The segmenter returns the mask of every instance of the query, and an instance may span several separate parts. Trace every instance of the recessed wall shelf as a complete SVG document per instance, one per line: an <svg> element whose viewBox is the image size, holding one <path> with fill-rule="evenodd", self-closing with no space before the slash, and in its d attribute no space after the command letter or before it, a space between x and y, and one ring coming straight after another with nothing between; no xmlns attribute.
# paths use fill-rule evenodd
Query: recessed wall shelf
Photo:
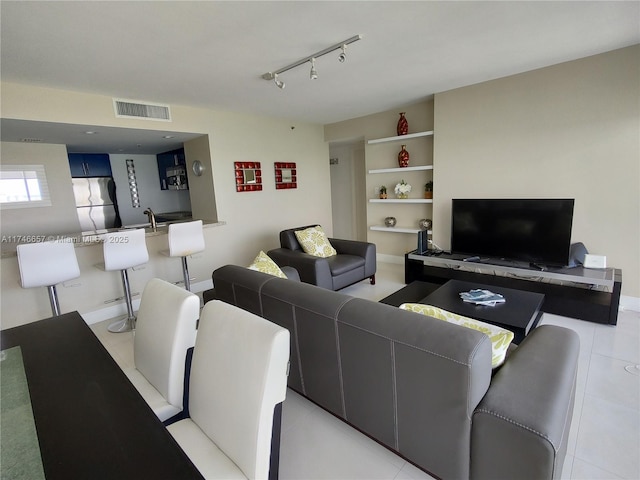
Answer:
<svg viewBox="0 0 640 480"><path fill-rule="evenodd" d="M369 199L369 203L405 203L405 204L409 203L428 204L433 203L433 199L408 198L406 199Z"/></svg>
<svg viewBox="0 0 640 480"><path fill-rule="evenodd" d="M389 142L396 142L403 141L407 139L422 137L431 136L435 133L432 131L425 131L423 132L418 132L410 134L390 137L381 138L368 140L366 144L373 144Z"/></svg>
<svg viewBox="0 0 640 480"><path fill-rule="evenodd" d="M427 181L431 181L434 170L432 156L434 130L419 132L382 138L368 139L366 143L365 154L367 158L367 164L371 167L383 167L388 166L392 168L375 168L367 169L367 175L374 174L383 174L377 177L368 177L367 182L370 189L378 192L381 187L370 188L376 184L385 184L389 191L389 198L368 198L367 216L377 221L392 212L398 216L399 225L389 227L384 224L376 225L369 225L370 235L391 234L401 234L404 238L396 236L399 245L412 245L415 249L415 244L411 240L411 235L416 235L423 231L419 227L418 222L412 222L410 218L431 218L433 199L424 199L422 191ZM412 192L415 197L403 199L395 198L393 185L401 178L406 178L407 182L416 187ZM398 154L399 144L406 144L408 150L412 153L411 166L400 167L401 162ZM393 208L389 207L381 207L380 204L392 204ZM427 236L432 236L431 230L427 230Z"/></svg>
<svg viewBox="0 0 640 480"><path fill-rule="evenodd" d="M420 171L433 170L433 165L422 165L424 166L402 167L387 168L381 169L376 169L368 170L368 174L390 173L394 173L412 171Z"/></svg>

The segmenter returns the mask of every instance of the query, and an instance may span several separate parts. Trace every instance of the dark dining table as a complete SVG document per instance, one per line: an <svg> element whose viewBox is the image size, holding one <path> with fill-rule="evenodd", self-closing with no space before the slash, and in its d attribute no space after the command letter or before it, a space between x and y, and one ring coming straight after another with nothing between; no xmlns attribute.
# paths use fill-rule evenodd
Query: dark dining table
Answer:
<svg viewBox="0 0 640 480"><path fill-rule="evenodd" d="M203 477L150 408L79 314L75 312L0 331L2 349L4 353L21 354L35 428L43 472L47 479L194 479ZM13 439L2 435L2 444ZM13 413L3 411L3 417ZM29 460L26 450L24 462Z"/></svg>

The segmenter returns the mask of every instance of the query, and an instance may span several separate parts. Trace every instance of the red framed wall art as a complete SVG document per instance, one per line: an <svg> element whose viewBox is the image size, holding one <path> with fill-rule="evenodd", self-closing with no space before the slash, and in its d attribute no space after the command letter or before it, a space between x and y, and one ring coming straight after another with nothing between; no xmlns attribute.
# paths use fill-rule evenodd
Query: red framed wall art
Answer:
<svg viewBox="0 0 640 480"><path fill-rule="evenodd" d="M275 183L276 189L292 189L297 188L297 177L296 162L274 162L275 176Z"/></svg>
<svg viewBox="0 0 640 480"><path fill-rule="evenodd" d="M235 179L237 192L258 191L262 191L262 183L261 166L260 162L234 162Z"/></svg>

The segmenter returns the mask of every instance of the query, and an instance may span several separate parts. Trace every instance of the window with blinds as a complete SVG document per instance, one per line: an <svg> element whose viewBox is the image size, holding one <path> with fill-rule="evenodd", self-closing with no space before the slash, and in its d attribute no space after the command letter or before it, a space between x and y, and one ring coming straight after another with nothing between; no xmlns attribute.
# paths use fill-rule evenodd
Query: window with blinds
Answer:
<svg viewBox="0 0 640 480"><path fill-rule="evenodd" d="M51 202L44 165L0 165L0 205L2 209L11 208L19 208L42 207L51 206Z"/></svg>

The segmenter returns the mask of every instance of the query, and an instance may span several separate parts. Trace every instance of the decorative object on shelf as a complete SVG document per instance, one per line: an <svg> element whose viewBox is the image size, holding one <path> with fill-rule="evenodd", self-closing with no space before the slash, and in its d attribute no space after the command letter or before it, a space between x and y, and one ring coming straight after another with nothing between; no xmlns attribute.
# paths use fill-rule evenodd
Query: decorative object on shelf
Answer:
<svg viewBox="0 0 640 480"><path fill-rule="evenodd" d="M430 219L422 219L418 221L420 229L424 230L428 230L431 229L432 225L432 220Z"/></svg>
<svg viewBox="0 0 640 480"><path fill-rule="evenodd" d="M409 167L409 161L410 155L408 151L406 149L406 145L402 145L401 150L398 154L398 161L399 167L405 168L404 167Z"/></svg>
<svg viewBox="0 0 640 480"><path fill-rule="evenodd" d="M260 162L234 162L235 171L236 191L238 192L255 191L262 191L262 185L261 166Z"/></svg>
<svg viewBox="0 0 640 480"><path fill-rule="evenodd" d="M430 181L425 184L424 198L427 199L432 199L433 197L433 181Z"/></svg>
<svg viewBox="0 0 640 480"><path fill-rule="evenodd" d="M395 217L390 216L385 218L384 222L387 227L393 227L396 225L397 221Z"/></svg>
<svg viewBox="0 0 640 480"><path fill-rule="evenodd" d="M387 199L387 190L386 186L382 186L380 187L379 188L379 198L382 199Z"/></svg>
<svg viewBox="0 0 640 480"><path fill-rule="evenodd" d="M276 189L293 189L297 188L297 177L296 162L290 162L286 163L282 162L274 162L275 180L275 185Z"/></svg>
<svg viewBox="0 0 640 480"><path fill-rule="evenodd" d="M399 112L400 118L398 121L397 128L397 134L398 136L405 135L408 133L408 123L406 118L405 117L405 112L401 112L400 114Z"/></svg>
<svg viewBox="0 0 640 480"><path fill-rule="evenodd" d="M406 180L401 180L401 182L397 184L396 185L394 191L394 192L399 199L407 199L408 195L411 190L412 186L404 181Z"/></svg>

